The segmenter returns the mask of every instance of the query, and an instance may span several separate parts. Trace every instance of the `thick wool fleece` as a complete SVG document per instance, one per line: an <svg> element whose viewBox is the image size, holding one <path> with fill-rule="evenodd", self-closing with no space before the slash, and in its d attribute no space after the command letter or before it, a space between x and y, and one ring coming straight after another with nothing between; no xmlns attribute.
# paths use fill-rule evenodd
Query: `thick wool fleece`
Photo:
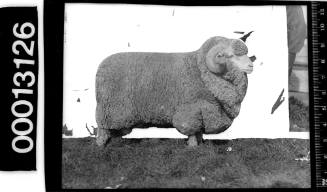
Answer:
<svg viewBox="0 0 327 192"><path fill-rule="evenodd" d="M219 37L212 37L204 43L198 51L198 65L201 72L201 77L204 82L206 86L215 97L218 101L223 107L226 113L232 120L239 115L240 105L244 98L247 90L248 81L246 73L241 71L233 66L234 65L227 60L227 70L224 74L218 75L210 72L206 66L205 57L210 49L219 43L230 44L233 42L227 38ZM247 54L247 47L243 47L243 46L236 43L231 45L234 47L234 54L239 55L239 53Z"/></svg>
<svg viewBox="0 0 327 192"><path fill-rule="evenodd" d="M211 133L219 133L227 129L239 112L241 102L245 95L247 87L247 79L246 74L232 67L225 74L218 76L210 72L205 65L205 54L223 38L220 37L210 38L198 51L186 53L121 53L115 54L105 59L99 67L96 77L96 98L97 102L96 117L97 123L100 129L107 129L111 132L118 132L122 135L129 133L133 127L148 127L152 126L163 127L174 127L183 134L188 135L193 135L198 132ZM229 42L224 37L224 41Z"/></svg>

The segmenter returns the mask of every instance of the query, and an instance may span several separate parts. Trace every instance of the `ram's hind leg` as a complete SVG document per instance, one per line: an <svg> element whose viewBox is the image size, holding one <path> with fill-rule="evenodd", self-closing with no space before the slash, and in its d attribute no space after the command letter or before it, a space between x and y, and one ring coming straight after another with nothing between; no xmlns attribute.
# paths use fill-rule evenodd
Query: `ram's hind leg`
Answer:
<svg viewBox="0 0 327 192"><path fill-rule="evenodd" d="M131 133L132 129L130 128L126 128L119 130L103 129L99 129L98 134L96 140L97 145L100 146L105 146L110 142L119 142L121 141L121 137L130 133Z"/></svg>
<svg viewBox="0 0 327 192"><path fill-rule="evenodd" d="M110 134L110 139L111 137L110 143L118 143L122 142L122 136L124 136L132 132L132 129L128 127L125 127L119 130L113 130L115 129L109 130Z"/></svg>
<svg viewBox="0 0 327 192"><path fill-rule="evenodd" d="M109 142L111 135L110 137L110 133L107 127L106 126L106 118L107 116L104 111L102 105L98 103L96 109L96 121L98 126L98 130L96 140L97 145L100 146L107 146L105 145Z"/></svg>
<svg viewBox="0 0 327 192"><path fill-rule="evenodd" d="M110 139L110 133L108 129L105 129L102 128L98 129L98 134L96 140L97 145L100 146L106 146L108 143Z"/></svg>

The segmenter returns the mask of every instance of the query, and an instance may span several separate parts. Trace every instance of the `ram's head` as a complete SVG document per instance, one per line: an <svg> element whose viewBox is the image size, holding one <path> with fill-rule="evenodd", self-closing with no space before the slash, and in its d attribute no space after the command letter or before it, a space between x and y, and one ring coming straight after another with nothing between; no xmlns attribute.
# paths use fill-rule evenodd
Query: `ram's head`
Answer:
<svg viewBox="0 0 327 192"><path fill-rule="evenodd" d="M209 70L213 73L217 74L221 74L236 68L248 74L252 73L253 69L253 62L256 58L254 56L250 57L247 56L248 52L248 48L242 40L238 39L229 39L221 37L215 37L211 43L207 44L210 46L207 52L206 57L206 64Z"/></svg>

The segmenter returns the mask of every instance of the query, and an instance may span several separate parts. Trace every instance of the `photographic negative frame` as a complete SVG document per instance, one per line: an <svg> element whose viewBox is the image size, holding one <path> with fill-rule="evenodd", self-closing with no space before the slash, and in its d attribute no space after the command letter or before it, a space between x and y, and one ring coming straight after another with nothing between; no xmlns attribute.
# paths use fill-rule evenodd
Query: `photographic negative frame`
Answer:
<svg viewBox="0 0 327 192"><path fill-rule="evenodd" d="M47 191L74 190L69 188L63 188L62 173L63 150L62 145L63 140L61 127L63 126L64 97L63 99L65 82L63 69L65 69L64 59L65 41L65 4L89 3L97 5L124 4L146 5L183 6L187 7L202 6L206 6L210 7L217 6L236 6L281 5L299 5L307 7L307 41L308 51L307 55L308 61L308 77L310 116L310 157L311 183L310 188L315 190L316 178L316 172L314 138L315 131L313 128L313 104L313 95L312 80L313 75L312 58L312 51L311 16L311 3L307 2L259 2L255 1L241 2L217 2L207 1L195 2L173 1L121 1L62 1L46 0L44 10L45 22L44 20L45 56L45 160L46 182ZM288 186L282 185L280 187L291 187L298 188L295 186ZM128 48L132 45L128 43ZM277 94L275 99L279 98ZM174 11L172 14L176 14Z"/></svg>

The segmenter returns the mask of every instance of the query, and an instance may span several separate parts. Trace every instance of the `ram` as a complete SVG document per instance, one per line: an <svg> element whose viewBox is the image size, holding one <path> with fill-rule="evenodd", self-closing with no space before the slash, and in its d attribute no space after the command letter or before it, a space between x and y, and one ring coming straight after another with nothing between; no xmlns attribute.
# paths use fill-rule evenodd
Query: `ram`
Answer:
<svg viewBox="0 0 327 192"><path fill-rule="evenodd" d="M253 63L247 55L248 50L243 40L237 39L231 39L216 36L209 39L197 50L193 52L175 53L135 52L117 53L106 58L99 66L96 76L96 120L99 128L96 142L100 146L105 146L111 138L125 135L131 132L134 127L145 128L154 126L160 128L174 127L181 133L188 136L188 145L197 146L202 139L202 134L218 134L230 127L233 121L239 114L241 103L246 94L248 81L247 75L253 71Z"/></svg>

